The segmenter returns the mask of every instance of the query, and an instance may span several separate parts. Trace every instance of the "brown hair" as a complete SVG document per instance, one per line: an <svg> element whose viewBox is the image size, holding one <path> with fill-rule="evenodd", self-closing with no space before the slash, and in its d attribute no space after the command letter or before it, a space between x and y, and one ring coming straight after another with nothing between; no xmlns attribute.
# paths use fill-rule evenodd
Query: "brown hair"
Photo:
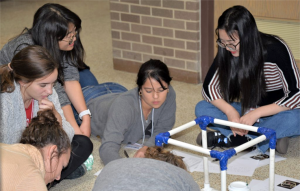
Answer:
<svg viewBox="0 0 300 191"><path fill-rule="evenodd" d="M153 147L148 147L145 153L145 158L150 158L158 160L167 162L181 168L185 170L187 170L185 165L182 159L182 157L172 154L171 152L162 148L162 147L155 146Z"/></svg>
<svg viewBox="0 0 300 191"><path fill-rule="evenodd" d="M58 157L65 152L71 147L70 145L70 141L67 135L63 129L52 111L53 110L45 110L43 111L39 111L36 117L33 118L28 126L24 131L21 137L20 143L33 145L34 146L39 149L41 149L50 144L58 146L57 147L57 153Z"/></svg>
<svg viewBox="0 0 300 191"><path fill-rule="evenodd" d="M7 92L9 93L13 92L15 88L14 83L15 82L21 81L25 83L30 83L37 79L41 78L50 74L60 66L53 60L53 59L47 51L43 47L35 45L27 47L23 49L14 56L10 64L5 64L7 65L0 66L1 84L1 93Z"/></svg>

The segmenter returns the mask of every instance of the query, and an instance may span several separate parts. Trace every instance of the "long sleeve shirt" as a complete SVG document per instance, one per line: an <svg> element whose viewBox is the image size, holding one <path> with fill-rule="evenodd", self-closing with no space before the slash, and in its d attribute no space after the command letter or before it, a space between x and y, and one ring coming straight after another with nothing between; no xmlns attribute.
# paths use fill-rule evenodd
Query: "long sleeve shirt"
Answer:
<svg viewBox="0 0 300 191"><path fill-rule="evenodd" d="M20 86L18 83L15 83L15 90L11 93L0 93L0 134L0 142L2 143L11 144L18 143L20 139L22 134L26 127L26 115L24 103L21 93ZM74 130L70 123L66 121L65 116L64 118L63 112L59 103L58 96L56 92L53 87L53 91L52 95L49 95L48 98L53 104L57 112L61 115L62 119L62 126L69 138L71 143L74 135ZM34 99L33 105L34 103L33 110L33 117L37 116L37 112L39 111L38 101Z"/></svg>
<svg viewBox="0 0 300 191"><path fill-rule="evenodd" d="M261 100L258 106L262 106L272 104L274 103L280 106L283 106L291 109L300 108L300 80L299 69L298 69L294 58L291 51L285 42L277 38L272 40L274 42L265 46L267 52L264 56L264 73L266 85L266 95ZM218 73L218 69L216 66L217 63L214 61L208 72L203 85L202 94L204 99L209 102L219 99L223 98L223 97L220 91L219 78ZM273 37L267 37L270 38L275 38Z"/></svg>
<svg viewBox="0 0 300 191"><path fill-rule="evenodd" d="M91 124L92 134L99 135L101 138L102 143L99 151L102 161L106 164L111 161L120 158L119 151L121 147L121 144L135 143L142 139L146 129L151 129L152 124L150 119L153 113L153 133L150 138L147 136L148 140L143 144L146 146L155 146L155 137L157 134L171 130L175 122L176 100L176 95L172 86L169 86L169 92L165 101L160 107L149 114L148 122L142 117L139 105L139 97L137 88L127 91L129 92L111 94L100 96L89 101L88 101L87 105L93 115L91 119ZM144 128L142 127L144 122Z"/></svg>

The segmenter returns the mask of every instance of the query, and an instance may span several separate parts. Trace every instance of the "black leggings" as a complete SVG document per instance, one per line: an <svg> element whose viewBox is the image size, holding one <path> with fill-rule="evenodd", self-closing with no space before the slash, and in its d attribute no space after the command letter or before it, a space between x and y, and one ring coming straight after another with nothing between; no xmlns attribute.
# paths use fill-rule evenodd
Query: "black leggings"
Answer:
<svg viewBox="0 0 300 191"><path fill-rule="evenodd" d="M85 162L92 152L93 150L93 144L90 139L89 137L82 135L74 135L73 139L71 143L71 154L68 166L63 170L62 171L60 180L62 180L72 173L73 172L82 164Z"/></svg>

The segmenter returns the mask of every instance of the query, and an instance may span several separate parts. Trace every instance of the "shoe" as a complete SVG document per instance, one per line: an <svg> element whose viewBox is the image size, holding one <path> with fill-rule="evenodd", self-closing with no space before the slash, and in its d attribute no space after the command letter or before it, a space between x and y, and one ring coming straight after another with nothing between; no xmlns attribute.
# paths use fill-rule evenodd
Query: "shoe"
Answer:
<svg viewBox="0 0 300 191"><path fill-rule="evenodd" d="M285 138L278 139L276 143L276 151L281 154L286 154L288 149L289 143L289 138L287 137L283 137Z"/></svg>
<svg viewBox="0 0 300 191"><path fill-rule="evenodd" d="M231 147L231 141L225 136L218 131L207 131L207 146L210 147ZM202 132L200 132L196 140L197 144L201 146L202 146Z"/></svg>
<svg viewBox="0 0 300 191"><path fill-rule="evenodd" d="M73 172L64 179L76 179L80 177L81 177L86 174L87 170L84 164L83 164L80 166Z"/></svg>

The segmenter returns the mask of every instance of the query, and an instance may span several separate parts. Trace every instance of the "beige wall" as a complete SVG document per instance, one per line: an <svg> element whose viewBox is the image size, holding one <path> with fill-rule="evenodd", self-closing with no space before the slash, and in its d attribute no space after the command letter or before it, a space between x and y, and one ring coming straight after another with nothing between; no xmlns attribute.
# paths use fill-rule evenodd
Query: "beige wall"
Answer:
<svg viewBox="0 0 300 191"><path fill-rule="evenodd" d="M284 36L284 34L290 38L284 38L284 39L290 47L295 56L298 67L300 68L300 60L298 55L300 54L299 45L300 47L300 32L299 28L300 22L300 0L261 0L257 1L251 0L215 0L214 7L215 10L214 15L214 28L216 28L218 19L219 17L226 9L235 5L242 5L246 7L253 15L257 19L261 21L272 23L270 25L275 22L274 27L265 28L263 27L258 30L266 30L262 32ZM282 31L282 23L290 26L288 31ZM214 51L216 55L217 50L216 45ZM281 29L280 26L279 21L281 24Z"/></svg>

